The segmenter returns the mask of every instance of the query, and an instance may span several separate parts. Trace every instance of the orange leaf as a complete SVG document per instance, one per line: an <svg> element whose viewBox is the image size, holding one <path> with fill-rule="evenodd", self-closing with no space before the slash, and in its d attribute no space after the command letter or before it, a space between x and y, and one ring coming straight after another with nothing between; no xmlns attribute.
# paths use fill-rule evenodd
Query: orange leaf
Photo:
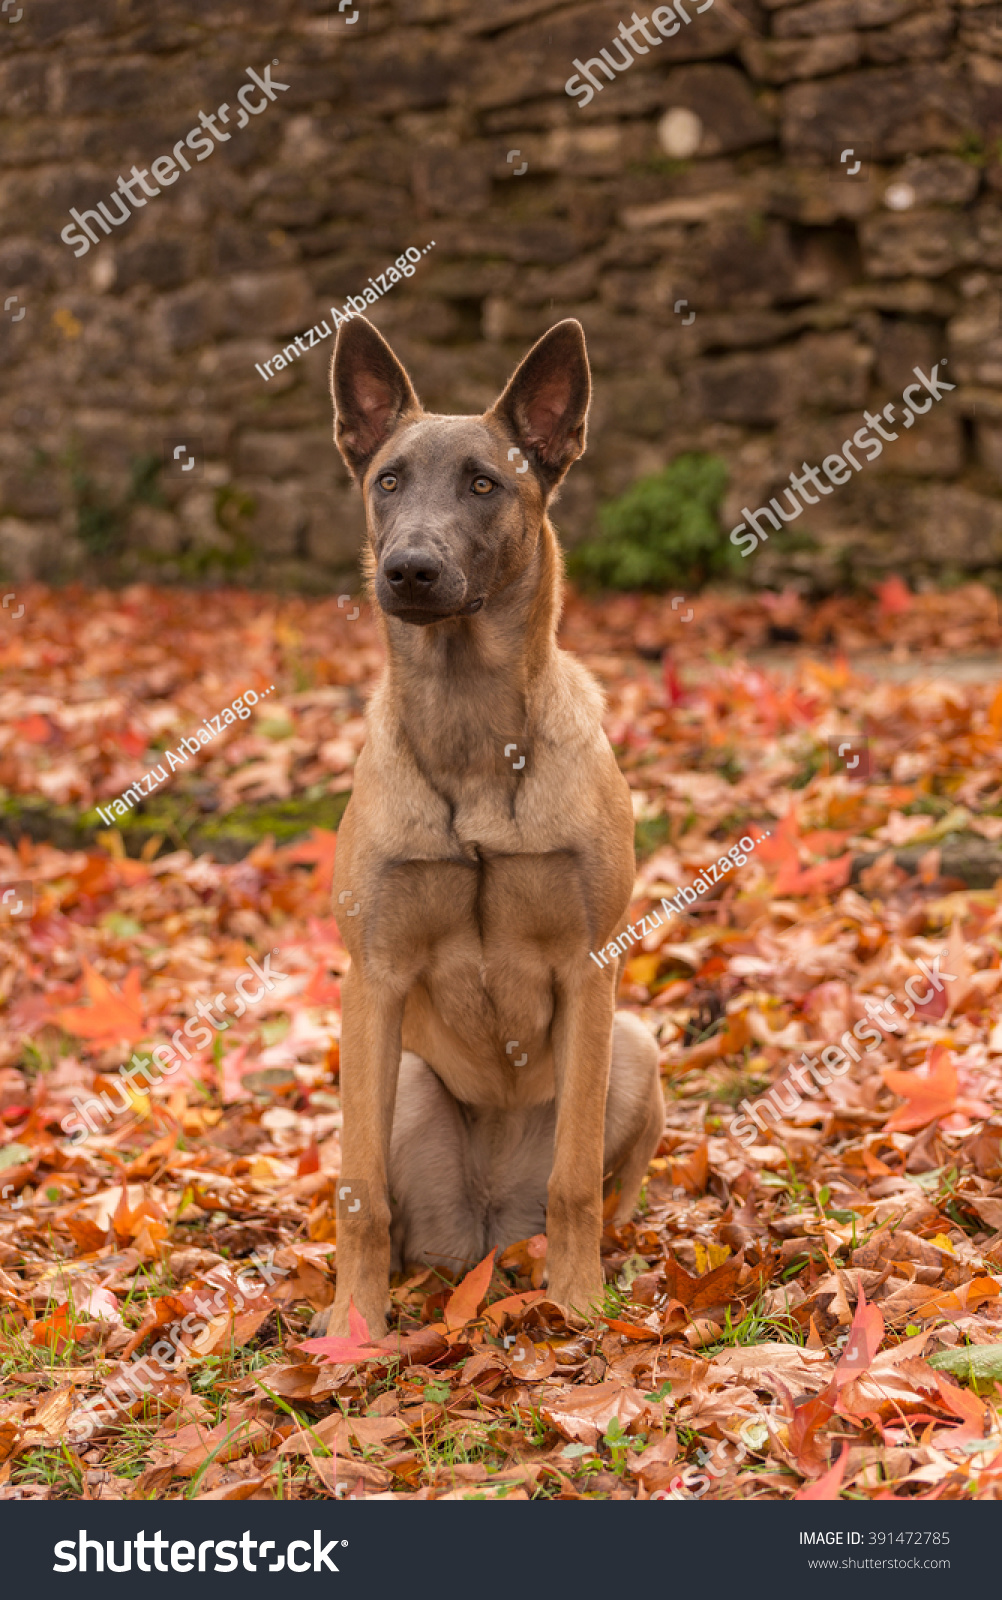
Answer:
<svg viewBox="0 0 1002 1600"><path fill-rule="evenodd" d="M53 1345L57 1353L61 1353L86 1330L87 1325L73 1321L68 1302L64 1302L56 1308L47 1319L34 1321L30 1326L32 1346L46 1346Z"/></svg>
<svg viewBox="0 0 1002 1600"><path fill-rule="evenodd" d="M1002 738L1002 685L1001 683L991 702L988 713L989 720L997 737Z"/></svg>
<svg viewBox="0 0 1002 1600"><path fill-rule="evenodd" d="M500 1329L505 1317L516 1314L535 1302L545 1297L545 1290L535 1289L510 1295L492 1303L485 1311L485 1319L495 1329Z"/></svg>
<svg viewBox="0 0 1002 1600"><path fill-rule="evenodd" d="M37 714L33 714L27 718L14 722L14 729L23 740L29 743L40 744L48 742L52 734L52 726L46 718Z"/></svg>
<svg viewBox="0 0 1002 1600"><path fill-rule="evenodd" d="M709 1178L708 1141L704 1138L686 1160L670 1161L671 1178L674 1185L681 1185L690 1195L700 1195L705 1192Z"/></svg>
<svg viewBox="0 0 1002 1600"><path fill-rule="evenodd" d="M663 1266L665 1285L668 1295L694 1317L700 1313L706 1313L710 1308L729 1304L737 1295L743 1264L743 1253L725 1260L721 1265L698 1277L692 1277L672 1255L667 1258Z"/></svg>
<svg viewBox="0 0 1002 1600"><path fill-rule="evenodd" d="M939 1293L930 1290L930 1298L922 1303L916 1314L923 1319L936 1315L958 1312L965 1314L973 1313L977 1307L987 1300L1000 1297L1000 1287L994 1278L985 1276L972 1279L953 1290L945 1290Z"/></svg>
<svg viewBox="0 0 1002 1600"><path fill-rule="evenodd" d="M292 846L282 852L285 860L290 862L317 863L311 881L311 887L326 892L332 887L337 840L336 833L328 829L313 827L308 839Z"/></svg>
<svg viewBox="0 0 1002 1600"><path fill-rule="evenodd" d="M783 863L775 883L775 893L780 894L804 894L840 889L848 882L851 872L853 856L851 852L842 856L802 870L791 860Z"/></svg>
<svg viewBox="0 0 1002 1600"><path fill-rule="evenodd" d="M488 1256L464 1277L451 1295L444 1312L445 1326L449 1333L460 1329L476 1316L482 1302L486 1296L492 1275L496 1250L492 1249Z"/></svg>
<svg viewBox="0 0 1002 1600"><path fill-rule="evenodd" d="M800 1490L793 1498L797 1500L837 1500L840 1496L843 1477L848 1458L849 1444L844 1442L841 1454L837 1461L832 1467L813 1483Z"/></svg>
<svg viewBox="0 0 1002 1600"><path fill-rule="evenodd" d="M811 831L804 835L801 842L812 854L825 856L836 850L842 849L851 836L851 832L847 830L819 829Z"/></svg>
<svg viewBox="0 0 1002 1600"><path fill-rule="evenodd" d="M659 953L652 954L644 953L633 958L625 964L624 975L627 980L649 989L656 978L661 958Z"/></svg>
<svg viewBox="0 0 1002 1600"><path fill-rule="evenodd" d="M722 1056L739 1054L752 1039L746 1012L740 1011L727 1018L727 1025L723 1032L713 1034L684 1053L680 1070L689 1071L694 1067L704 1065Z"/></svg>
<svg viewBox="0 0 1002 1600"><path fill-rule="evenodd" d="M145 1037L139 968L129 969L120 994L84 958L83 964L87 990L93 1003L87 1008L64 1008L57 1015L61 1024L77 1037L116 1043L124 1039L132 1044Z"/></svg>
<svg viewBox="0 0 1002 1600"><path fill-rule="evenodd" d="M878 1307L867 1303L863 1287L860 1281L858 1300L849 1335L844 1350L835 1370L834 1381L837 1389L856 1378L870 1366L880 1347L884 1333L884 1318Z"/></svg>
<svg viewBox="0 0 1002 1600"><path fill-rule="evenodd" d="M339 982L328 977L326 964L322 959L314 969L300 998L303 1005L309 1007L320 1007L339 1004L341 991Z"/></svg>
<svg viewBox="0 0 1002 1600"><path fill-rule="evenodd" d="M819 1395L801 1405L795 1406L792 1420L789 1426L789 1447L795 1458L797 1468L804 1476L819 1477L825 1470L826 1463L819 1450L815 1435L833 1416L837 1390L834 1380Z"/></svg>
<svg viewBox="0 0 1002 1600"><path fill-rule="evenodd" d="M962 1419L962 1425L952 1432L949 1439L950 1445L984 1439L991 1428L985 1426L991 1421L991 1412L984 1400L946 1379L942 1374L936 1373L936 1379L942 1403L947 1410Z"/></svg>
<svg viewBox="0 0 1002 1600"><path fill-rule="evenodd" d="M768 865L778 864L784 866L789 862L796 868L799 864L799 848L800 840L795 811L792 807L785 816L771 827L768 838L762 828L762 836L756 846L756 857Z"/></svg>
<svg viewBox="0 0 1002 1600"><path fill-rule="evenodd" d="M662 1337L658 1332L647 1327L622 1320L602 1316L600 1320L606 1323L610 1330L632 1341L657 1341Z"/></svg>
<svg viewBox="0 0 1002 1600"><path fill-rule="evenodd" d="M943 1044L935 1044L924 1070L914 1071L885 1070L883 1080L891 1091L904 1097L906 1104L896 1109L885 1124L885 1132L916 1130L956 1110L958 1087L956 1070L949 1051Z"/></svg>
<svg viewBox="0 0 1002 1600"><path fill-rule="evenodd" d="M320 1171L320 1157L319 1148L315 1140L308 1145L299 1158L297 1169L297 1177L301 1177Z"/></svg>

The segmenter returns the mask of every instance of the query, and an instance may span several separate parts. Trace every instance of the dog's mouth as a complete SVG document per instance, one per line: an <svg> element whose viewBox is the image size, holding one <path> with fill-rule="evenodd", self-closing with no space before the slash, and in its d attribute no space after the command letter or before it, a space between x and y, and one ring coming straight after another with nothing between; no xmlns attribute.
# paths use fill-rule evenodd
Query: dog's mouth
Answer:
<svg viewBox="0 0 1002 1600"><path fill-rule="evenodd" d="M407 607L391 608L383 607L387 614L412 625L425 626L444 621L457 620L474 615L483 608L484 599L480 597L469 602L457 610L439 610L431 608Z"/></svg>

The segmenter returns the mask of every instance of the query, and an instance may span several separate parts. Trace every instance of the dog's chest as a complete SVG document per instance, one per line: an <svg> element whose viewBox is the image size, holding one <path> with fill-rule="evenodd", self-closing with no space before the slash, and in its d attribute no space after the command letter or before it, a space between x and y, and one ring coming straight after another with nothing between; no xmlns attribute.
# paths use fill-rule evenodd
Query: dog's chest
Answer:
<svg viewBox="0 0 1002 1600"><path fill-rule="evenodd" d="M397 932L411 953L413 977L405 1012L403 1044L428 1060L456 1096L467 1103L503 1105L544 1101L553 1096L551 1037L556 979L587 958L589 918L579 862L569 851L520 856L495 856L481 853L471 858L401 863L389 873L385 888L404 919Z"/></svg>

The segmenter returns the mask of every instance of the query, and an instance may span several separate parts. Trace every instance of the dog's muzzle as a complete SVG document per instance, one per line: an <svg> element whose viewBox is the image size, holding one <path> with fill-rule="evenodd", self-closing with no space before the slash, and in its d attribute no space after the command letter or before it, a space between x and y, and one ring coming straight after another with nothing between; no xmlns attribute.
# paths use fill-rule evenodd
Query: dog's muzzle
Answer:
<svg viewBox="0 0 1002 1600"><path fill-rule="evenodd" d="M483 599L466 600L466 582L456 567L449 568L434 551L409 548L388 554L381 563L376 582L376 597L384 613L417 625L425 625L450 618L473 615L483 607Z"/></svg>

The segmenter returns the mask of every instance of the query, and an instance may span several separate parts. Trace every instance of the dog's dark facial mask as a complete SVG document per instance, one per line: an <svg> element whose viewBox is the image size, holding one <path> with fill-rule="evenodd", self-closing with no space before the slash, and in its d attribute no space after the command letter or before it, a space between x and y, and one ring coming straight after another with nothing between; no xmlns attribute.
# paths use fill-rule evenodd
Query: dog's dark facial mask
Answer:
<svg viewBox="0 0 1002 1600"><path fill-rule="evenodd" d="M531 560L546 504L566 470L583 451L591 382L582 331L573 319L557 324L530 351L493 408L482 417L439 416L424 412L402 365L372 325L358 317L340 328L331 369L336 444L365 498L377 602L386 614L412 624L427 625L476 615L522 571Z"/></svg>

